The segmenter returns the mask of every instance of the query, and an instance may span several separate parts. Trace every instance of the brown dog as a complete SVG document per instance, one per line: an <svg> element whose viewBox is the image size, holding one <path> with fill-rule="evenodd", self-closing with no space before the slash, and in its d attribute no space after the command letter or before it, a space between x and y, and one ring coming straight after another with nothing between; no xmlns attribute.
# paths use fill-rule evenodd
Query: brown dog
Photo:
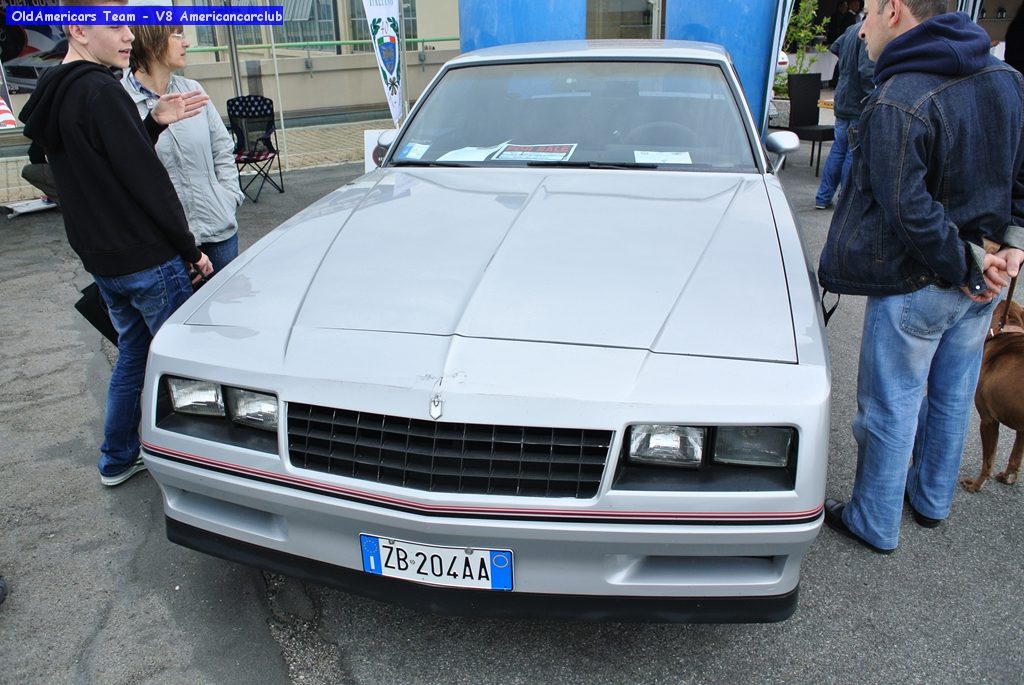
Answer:
<svg viewBox="0 0 1024 685"><path fill-rule="evenodd" d="M1017 432L1006 470L996 475L996 480L1010 485L1017 481L1024 450L1024 353L1024 308L1012 301L1003 301L996 308L985 347L975 398L975 404L981 419L980 427L983 455L982 468L978 478L962 478L961 485L969 492L978 492L990 476L996 449L1000 424L1006 425ZM1005 328L1000 328L1007 305L1010 309Z"/></svg>

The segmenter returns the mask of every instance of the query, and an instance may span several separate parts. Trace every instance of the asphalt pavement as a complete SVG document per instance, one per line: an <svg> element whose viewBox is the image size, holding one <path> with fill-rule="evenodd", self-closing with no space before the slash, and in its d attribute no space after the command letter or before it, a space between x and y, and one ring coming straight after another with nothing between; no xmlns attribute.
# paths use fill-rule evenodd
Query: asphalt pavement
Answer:
<svg viewBox="0 0 1024 685"><path fill-rule="evenodd" d="M435 617L270 574L183 549L166 541L159 488L147 473L111 490L100 485L95 465L112 350L72 308L79 289L91 281L66 243L59 211L0 220L0 571L10 582L10 596L0 608L0 683L346 683L588 683L1020 683L1024 672L1024 528L1017 523L1024 490L991 481L979 495L957 491L950 520L932 531L916 526L906 514L899 550L891 556L877 556L824 528L804 563L799 610L789 621L766 625L599 624ZM851 432L863 298L844 297L828 329L832 359L833 405L828 495L847 498L854 478L855 450ZM361 164L289 171L284 195L266 189L259 204L246 203L239 212L243 249L306 205L361 173ZM815 265L832 212L812 209L816 185L807 144L789 162L781 177L803 228L809 260ZM981 462L975 417L961 472L975 476ZM1001 470L1012 439L1005 429L997 463ZM755 335L739 318L737 335Z"/></svg>

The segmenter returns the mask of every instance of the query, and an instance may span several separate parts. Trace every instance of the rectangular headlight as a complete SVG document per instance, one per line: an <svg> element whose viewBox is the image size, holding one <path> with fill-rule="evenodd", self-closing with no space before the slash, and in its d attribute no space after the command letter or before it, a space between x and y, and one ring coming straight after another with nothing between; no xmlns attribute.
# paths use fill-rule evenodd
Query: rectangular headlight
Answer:
<svg viewBox="0 0 1024 685"><path fill-rule="evenodd" d="M651 424L638 424L631 426L629 458L633 462L667 466L698 467L702 461L706 429L686 426Z"/></svg>
<svg viewBox="0 0 1024 685"><path fill-rule="evenodd" d="M787 467L791 447L794 437L794 428L785 427L724 426L717 429L713 459L715 463L773 467Z"/></svg>
<svg viewBox="0 0 1024 685"><path fill-rule="evenodd" d="M276 431L278 427L278 402L276 396L270 394L230 387L225 387L228 408L233 421L239 424L269 431Z"/></svg>
<svg viewBox="0 0 1024 685"><path fill-rule="evenodd" d="M171 377L166 377L174 412L206 416L225 416L225 407L220 385L212 382L194 380Z"/></svg>

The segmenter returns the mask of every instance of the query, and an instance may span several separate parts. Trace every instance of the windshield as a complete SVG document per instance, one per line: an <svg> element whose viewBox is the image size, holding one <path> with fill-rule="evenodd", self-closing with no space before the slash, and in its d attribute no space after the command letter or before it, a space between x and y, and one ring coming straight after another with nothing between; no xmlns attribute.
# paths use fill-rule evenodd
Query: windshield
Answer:
<svg viewBox="0 0 1024 685"><path fill-rule="evenodd" d="M713 64L640 61L564 61L466 66L448 71L427 97L402 137L396 143L393 165L517 166L534 165L693 169L754 170L756 164L741 113L721 67Z"/></svg>

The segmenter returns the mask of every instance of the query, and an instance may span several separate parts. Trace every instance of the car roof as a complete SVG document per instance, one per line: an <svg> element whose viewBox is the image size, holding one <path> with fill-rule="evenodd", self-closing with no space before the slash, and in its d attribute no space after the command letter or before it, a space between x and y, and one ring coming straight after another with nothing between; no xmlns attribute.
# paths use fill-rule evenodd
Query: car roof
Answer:
<svg viewBox="0 0 1024 685"><path fill-rule="evenodd" d="M470 64L513 60L619 58L629 58L716 61L727 63L731 60L725 49L718 44L690 41L668 40L572 40L512 44L480 49L455 58L448 64L462 66Z"/></svg>

